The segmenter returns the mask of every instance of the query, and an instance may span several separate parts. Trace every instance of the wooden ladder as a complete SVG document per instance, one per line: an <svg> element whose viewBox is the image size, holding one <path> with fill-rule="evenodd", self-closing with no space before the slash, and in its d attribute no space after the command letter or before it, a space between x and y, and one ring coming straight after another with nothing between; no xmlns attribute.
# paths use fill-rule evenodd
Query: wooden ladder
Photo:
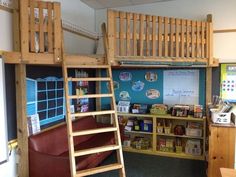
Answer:
<svg viewBox="0 0 236 177"><path fill-rule="evenodd" d="M102 65L68 65L66 61L65 55L62 54L63 58L63 70L64 84L66 104L66 116L67 128L69 151L71 177L81 177L114 170L119 170L119 176L124 177L126 176L125 172L123 156L122 147L119 128L119 124L116 109L112 76L112 72L111 67L109 63ZM76 165L75 158L81 156L109 151L114 151L112 150L116 150L117 156L117 163L97 167L78 171L76 169ZM86 112L71 113L70 108L70 103L71 99L92 98L101 98L104 97L110 97L111 101L111 110L102 110L98 111ZM74 146L74 137L102 133L106 133L104 132L109 132L114 134L115 144L92 148L75 151ZM101 128L79 131L73 131L72 126L72 121L71 117L76 117L80 118L86 116L97 116L99 115L110 115L113 123L112 127ZM80 82L78 81L99 82L105 81L109 83L109 89L110 93L104 94L101 93L97 94L89 94L81 96L75 95L69 95L69 82ZM106 70L108 76L104 77L73 78L68 77L68 69L72 69L101 69Z"/></svg>

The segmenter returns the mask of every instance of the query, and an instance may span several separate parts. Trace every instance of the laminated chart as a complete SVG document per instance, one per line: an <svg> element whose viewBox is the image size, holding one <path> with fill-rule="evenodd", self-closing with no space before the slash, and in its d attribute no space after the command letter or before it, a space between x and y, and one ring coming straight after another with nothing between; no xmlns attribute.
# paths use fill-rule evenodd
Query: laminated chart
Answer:
<svg viewBox="0 0 236 177"><path fill-rule="evenodd" d="M231 102L236 102L236 64L222 64L221 67L221 90L220 88L221 98L224 100Z"/></svg>

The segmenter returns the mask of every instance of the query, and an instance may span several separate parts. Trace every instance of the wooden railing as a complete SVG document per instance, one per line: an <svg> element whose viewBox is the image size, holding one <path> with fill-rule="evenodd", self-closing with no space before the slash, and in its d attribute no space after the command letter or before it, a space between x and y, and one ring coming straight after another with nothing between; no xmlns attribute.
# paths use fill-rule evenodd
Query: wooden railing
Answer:
<svg viewBox="0 0 236 177"><path fill-rule="evenodd" d="M34 0L20 0L20 16L21 22L20 20L21 34L21 46L22 60L26 60L30 58L30 54L34 53L43 54L54 54L54 62L60 62L61 58L61 51L62 39L61 30L62 32L61 23L61 12L60 3L50 2L46 2Z"/></svg>
<svg viewBox="0 0 236 177"><path fill-rule="evenodd" d="M204 62L208 63L211 57L211 53L212 47L210 44L212 39L212 22L197 21L182 19L148 15L108 10L108 33L109 49L108 51L110 60L127 59L148 59L152 61L167 61L168 59L171 61L196 62Z"/></svg>

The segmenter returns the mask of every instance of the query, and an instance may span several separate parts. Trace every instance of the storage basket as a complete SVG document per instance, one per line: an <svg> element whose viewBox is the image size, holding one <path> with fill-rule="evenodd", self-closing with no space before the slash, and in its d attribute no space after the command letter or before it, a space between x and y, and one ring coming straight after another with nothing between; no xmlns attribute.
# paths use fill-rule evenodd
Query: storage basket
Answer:
<svg viewBox="0 0 236 177"><path fill-rule="evenodd" d="M211 118L213 123L225 124L229 124L231 120L231 113L221 113L215 112L211 110L212 111L211 114Z"/></svg>
<svg viewBox="0 0 236 177"><path fill-rule="evenodd" d="M168 113L167 112L166 110L163 110L155 108L151 108L150 111L151 114L163 115Z"/></svg>

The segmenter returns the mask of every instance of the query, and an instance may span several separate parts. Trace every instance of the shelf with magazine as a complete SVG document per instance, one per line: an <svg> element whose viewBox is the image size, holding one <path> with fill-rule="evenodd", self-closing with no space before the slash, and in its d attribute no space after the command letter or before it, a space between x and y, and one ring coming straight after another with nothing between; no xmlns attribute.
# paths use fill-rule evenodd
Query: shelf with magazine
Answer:
<svg viewBox="0 0 236 177"><path fill-rule="evenodd" d="M169 114L158 115L150 114L140 114L122 113L118 113L120 123L124 125L124 132L125 138L123 142L123 151L157 155L171 157L184 158L188 159L203 160L205 159L205 154L206 118L196 118L192 116L183 117L173 116ZM149 141L149 147L142 146L143 141ZM139 144L137 145L135 144L138 138Z"/></svg>
<svg viewBox="0 0 236 177"><path fill-rule="evenodd" d="M87 98L80 98L75 101L75 111L78 112L88 112L89 110L89 99ZM77 96L81 96L85 95L89 93L89 85L88 81L80 81L76 82L76 91L75 91ZM80 70L75 70L75 77L78 78L86 78L88 77L88 73L86 71Z"/></svg>

